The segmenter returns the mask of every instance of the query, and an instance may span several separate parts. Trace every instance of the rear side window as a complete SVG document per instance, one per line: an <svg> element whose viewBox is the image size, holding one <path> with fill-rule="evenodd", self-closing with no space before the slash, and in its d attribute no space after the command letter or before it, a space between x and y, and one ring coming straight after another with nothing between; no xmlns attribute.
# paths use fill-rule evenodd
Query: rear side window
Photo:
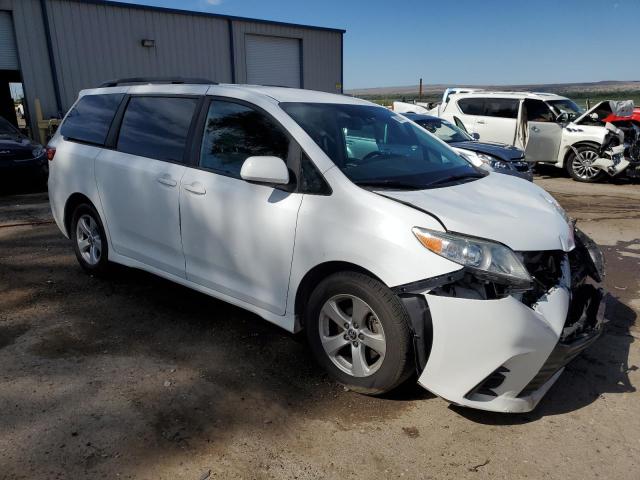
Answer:
<svg viewBox="0 0 640 480"><path fill-rule="evenodd" d="M484 115L488 116L514 119L518 117L519 101L518 99L492 98L485 98L485 111Z"/></svg>
<svg viewBox="0 0 640 480"><path fill-rule="evenodd" d="M241 104L225 101L213 100L210 106L205 124L201 151L200 166L231 177L240 178L240 170L245 159L251 156L275 156L287 161L289 149L289 140L282 127L260 111Z"/></svg>
<svg viewBox="0 0 640 480"><path fill-rule="evenodd" d="M67 116L60 130L62 135L66 139L73 140L98 145L104 145L107 135L116 112L125 94L106 94L104 95L85 95L79 100Z"/></svg>
<svg viewBox="0 0 640 480"><path fill-rule="evenodd" d="M117 150L126 153L161 160L181 163L185 161L185 149L190 128L198 101L194 98L142 96L130 99L123 117L117 144Z"/></svg>
<svg viewBox="0 0 640 480"><path fill-rule="evenodd" d="M484 99L480 98L465 98L458 101L458 105L461 110L464 114L471 115L483 115L484 109Z"/></svg>

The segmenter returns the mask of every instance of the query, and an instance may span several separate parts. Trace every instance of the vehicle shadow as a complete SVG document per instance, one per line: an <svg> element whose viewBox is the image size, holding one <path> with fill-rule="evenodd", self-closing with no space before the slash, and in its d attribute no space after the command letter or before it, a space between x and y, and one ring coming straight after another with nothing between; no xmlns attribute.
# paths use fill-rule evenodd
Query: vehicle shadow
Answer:
<svg viewBox="0 0 640 480"><path fill-rule="evenodd" d="M46 192L47 190L47 186L46 181L34 179L32 175L16 172L11 172L0 175L0 197L12 195L26 194Z"/></svg>
<svg viewBox="0 0 640 480"><path fill-rule="evenodd" d="M532 413L508 414L482 411L456 406L449 406L454 411L473 422L489 425L514 425L530 423L545 417L567 413L583 408L605 395L632 392L637 391L629 379L628 372L637 370L638 366L628 364L630 346L635 340L629 329L635 324L637 316L633 310L613 296L608 296L606 315L608 321L604 335L594 344L567 366L564 372Z"/></svg>

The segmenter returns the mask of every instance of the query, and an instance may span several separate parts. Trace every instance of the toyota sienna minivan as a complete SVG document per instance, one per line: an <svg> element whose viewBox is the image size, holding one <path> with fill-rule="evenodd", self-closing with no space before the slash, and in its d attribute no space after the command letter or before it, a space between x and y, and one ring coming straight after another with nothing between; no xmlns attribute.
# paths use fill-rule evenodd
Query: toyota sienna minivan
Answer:
<svg viewBox="0 0 640 480"><path fill-rule="evenodd" d="M106 273L111 262L147 271L249 310L291 332L305 331L312 354L334 379L359 393L387 393L414 375L421 386L454 404L495 411L520 412L532 410L571 360L601 334L604 320L602 252L572 222L552 196L530 182L477 168L435 137L405 117L371 103L346 96L290 88L202 83L138 83L128 80L81 92L48 148L50 203L55 220L62 233L71 239L80 266L92 275Z"/></svg>

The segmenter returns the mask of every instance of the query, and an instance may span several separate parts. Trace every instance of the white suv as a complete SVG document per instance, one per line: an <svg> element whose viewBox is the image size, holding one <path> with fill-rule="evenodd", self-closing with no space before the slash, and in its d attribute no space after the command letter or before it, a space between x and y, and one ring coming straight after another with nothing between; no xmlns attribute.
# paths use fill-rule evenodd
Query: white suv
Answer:
<svg viewBox="0 0 640 480"><path fill-rule="evenodd" d="M595 282L601 276L601 253L572 225L552 197L530 182L477 169L415 123L380 106L345 96L286 88L207 84L114 84L110 87L82 91L50 145L49 197L56 224L72 241L78 261L88 273L103 274L112 262L142 269L245 308L293 333L305 328L309 344L321 365L338 381L361 393L378 394L391 390L415 373L422 386L456 404L497 411L530 411L558 377L565 364L602 332L602 293Z"/></svg>
<svg viewBox="0 0 640 480"><path fill-rule="evenodd" d="M482 142L493 141L524 148L527 161L549 163L566 170L576 180L586 182L598 181L608 174L617 175L637 159L624 159L625 142L615 142L616 146L610 145L609 138L620 134L617 128L605 122L605 118L612 113L610 104L615 102L603 102L587 112L582 111L571 99L548 93L477 91L447 94L434 113L453 122L463 123L470 133L475 134ZM624 104L626 115L630 115L634 105L626 102L616 102ZM636 134L632 130L633 136L629 135L627 141L634 141Z"/></svg>

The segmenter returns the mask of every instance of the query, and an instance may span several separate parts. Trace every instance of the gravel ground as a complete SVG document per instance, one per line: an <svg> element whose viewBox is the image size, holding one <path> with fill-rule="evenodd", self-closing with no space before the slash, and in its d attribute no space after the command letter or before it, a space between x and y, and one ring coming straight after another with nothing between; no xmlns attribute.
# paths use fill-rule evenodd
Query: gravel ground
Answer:
<svg viewBox="0 0 640 480"><path fill-rule="evenodd" d="M535 181L552 193L604 249L608 264L607 286L613 296L609 306L610 327L606 335L570 366L533 413L520 415L495 414L453 407L412 384L385 398L370 398L349 392L331 382L314 363L303 341L239 309L141 272L119 267L113 279L102 280L85 275L77 265L69 243L50 222L45 193L0 195L0 479L134 478L138 479L273 478L598 478L637 479L640 468L640 396L634 386L640 382L637 315L640 311L640 185L583 185L565 178L539 177Z"/></svg>

